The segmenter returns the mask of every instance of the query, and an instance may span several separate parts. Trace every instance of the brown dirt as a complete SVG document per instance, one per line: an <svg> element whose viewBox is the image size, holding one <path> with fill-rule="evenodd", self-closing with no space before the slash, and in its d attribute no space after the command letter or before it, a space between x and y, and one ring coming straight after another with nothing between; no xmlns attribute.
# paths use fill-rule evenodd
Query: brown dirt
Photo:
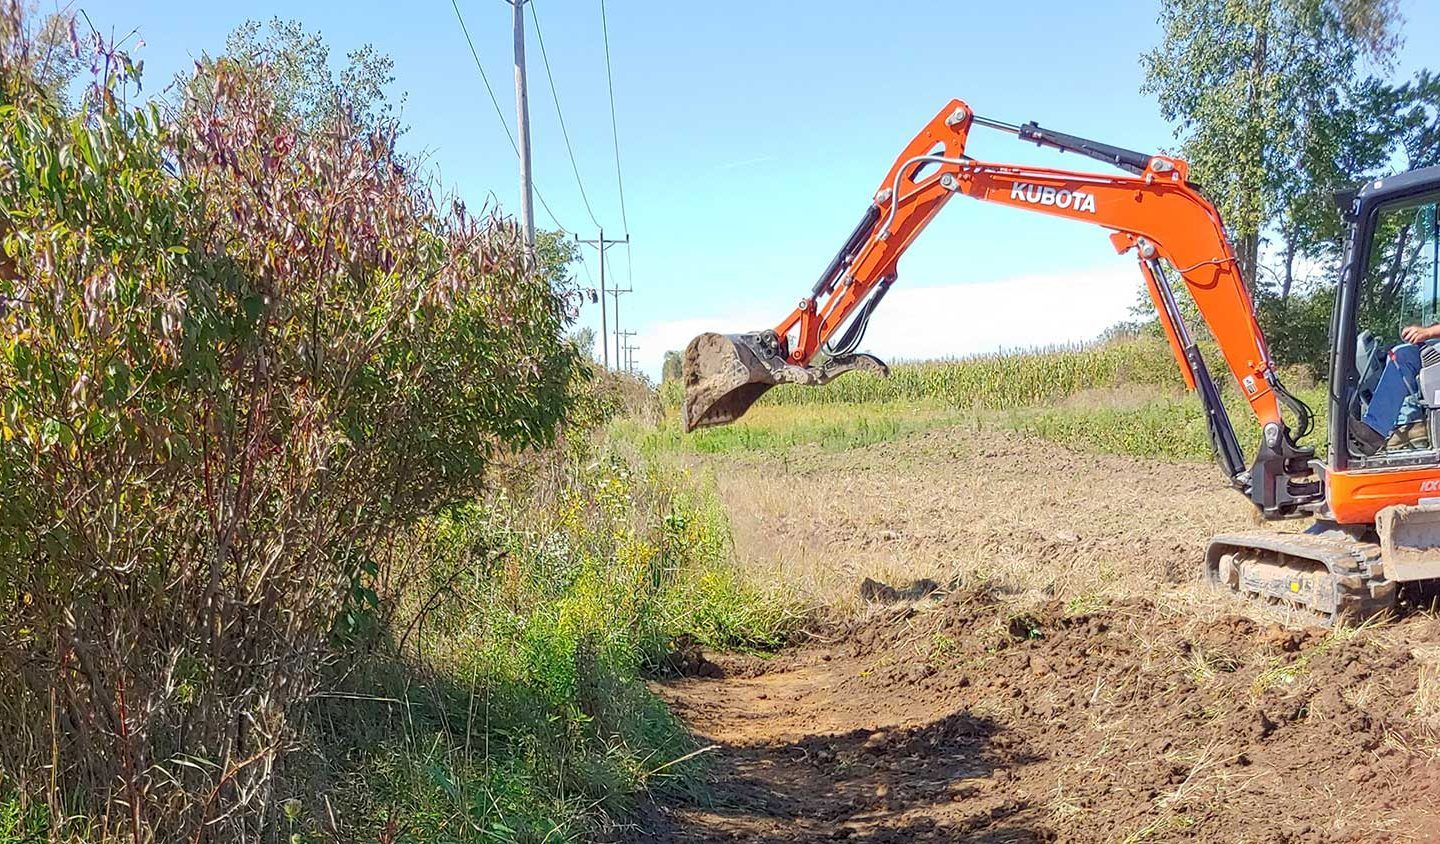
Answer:
<svg viewBox="0 0 1440 844"><path fill-rule="evenodd" d="M863 607L810 643L771 660L707 654L721 669L656 685L660 693L714 751L708 798L643 806L634 841L1440 841L1440 621L1421 613L1387 625L1335 632L1309 627L1189 582L1206 535L1246 525L1210 469L1077 454L1026 439L978 444L971 433L952 429L840 454L803 454L777 466L754 459L717 464L717 477L730 502L742 554L800 561L818 576L829 559L842 571L810 579L817 599L833 601L840 585L883 570L895 581L927 575L955 586L917 602ZM834 490L833 502L782 493L798 488Z"/></svg>
<svg viewBox="0 0 1440 844"><path fill-rule="evenodd" d="M1207 539L1215 533L1258 526L1252 506L1226 487L1215 466L1144 461L1118 456L1083 454L1009 433L944 428L869 447L834 453L800 450L782 455L748 455L710 464L731 517L740 559L763 577L807 590L819 606L854 606L864 576L891 583L927 576L942 582L961 572L999 577L1045 594L1152 595L1156 584L1188 582ZM1305 525L1293 522L1281 526L1298 530Z"/></svg>

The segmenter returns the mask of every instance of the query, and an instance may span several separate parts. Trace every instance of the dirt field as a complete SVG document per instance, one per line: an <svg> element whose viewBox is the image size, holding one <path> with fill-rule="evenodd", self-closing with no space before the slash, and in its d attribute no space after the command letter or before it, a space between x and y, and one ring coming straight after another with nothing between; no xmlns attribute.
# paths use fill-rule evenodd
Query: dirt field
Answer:
<svg viewBox="0 0 1440 844"><path fill-rule="evenodd" d="M945 428L849 452L728 459L711 464L733 516L739 553L758 573L807 590L818 603L852 608L833 629L773 660L711 655L724 677L680 679L657 688L704 742L714 744L713 793L701 801L644 806L635 841L1440 841L1440 622L1425 613L1357 631L1325 631L1192 583L1206 536L1251 525L1248 505L1222 487L1215 468L1075 454L1038 442ZM893 584L928 576L945 586L923 600L866 604L857 589L867 575Z"/></svg>
<svg viewBox="0 0 1440 844"><path fill-rule="evenodd" d="M960 575L1002 578L1012 585L1047 594L1154 595L1156 583L1189 583L1206 540L1215 533L1260 526L1251 505L1224 485L1219 469L1204 464L1182 465L1079 453L1012 433L944 427L875 446L829 453L801 449L780 455L751 454L711 463L731 517L740 558L764 577L803 587L827 608L857 601L857 586L865 576L888 582L923 577L945 580ZM1293 521L1281 527L1300 531L1306 525Z"/></svg>

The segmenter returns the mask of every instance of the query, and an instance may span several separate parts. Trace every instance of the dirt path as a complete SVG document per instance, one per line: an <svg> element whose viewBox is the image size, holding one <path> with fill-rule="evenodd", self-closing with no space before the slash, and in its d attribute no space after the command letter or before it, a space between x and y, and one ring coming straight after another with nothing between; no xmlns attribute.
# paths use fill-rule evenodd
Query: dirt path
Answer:
<svg viewBox="0 0 1440 844"><path fill-rule="evenodd" d="M635 841L1355 841L1440 840L1440 623L1428 616L1342 635L1295 627L1187 582L1206 535L1245 524L1244 506L1218 488L1213 469L1084 456L1023 439L980 445L965 431L947 430L847 453L802 455L777 464L751 460L721 464L717 474L734 516L739 550L757 566L767 558L799 569L818 598L853 595L861 576L932 577L955 586L918 602L865 608L845 627L771 661L716 657L725 677L679 679L658 689L714 753L713 792L707 799L646 806ZM829 502L794 491L832 489Z"/></svg>

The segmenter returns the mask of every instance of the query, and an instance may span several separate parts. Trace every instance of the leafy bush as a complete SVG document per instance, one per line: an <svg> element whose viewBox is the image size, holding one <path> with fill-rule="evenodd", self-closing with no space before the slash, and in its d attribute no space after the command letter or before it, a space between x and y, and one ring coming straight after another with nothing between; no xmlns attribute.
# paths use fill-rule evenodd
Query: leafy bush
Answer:
<svg viewBox="0 0 1440 844"><path fill-rule="evenodd" d="M73 115L37 82L39 58L18 5L7 2L0 17L0 190L4 259L0 273L0 513L0 783L44 801L54 819L89 812L140 837L176 840L201 834L252 839L274 813L272 789L296 735L289 715L310 696L356 596L368 594L397 532L440 507L478 494L494 454L549 443L568 410L581 369L574 348L561 340L562 300L526 259L511 222L437 199L395 147L393 126L359 127L340 109L322 131L307 131L271 98L276 82L265 63L208 62L200 67L176 116L122 106L131 61L110 50L90 105Z"/></svg>
<svg viewBox="0 0 1440 844"><path fill-rule="evenodd" d="M1305 366L1315 373L1327 372L1329 364L1329 332L1336 291L1333 283L1291 292L1285 299L1264 288L1256 292L1257 316L1265 332L1268 348L1279 366Z"/></svg>

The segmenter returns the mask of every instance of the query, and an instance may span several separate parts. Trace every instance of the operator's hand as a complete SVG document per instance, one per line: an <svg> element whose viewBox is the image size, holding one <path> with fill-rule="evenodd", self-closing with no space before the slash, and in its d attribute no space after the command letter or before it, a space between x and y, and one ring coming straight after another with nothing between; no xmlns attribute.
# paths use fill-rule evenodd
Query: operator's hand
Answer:
<svg viewBox="0 0 1440 844"><path fill-rule="evenodd" d="M1404 328L1401 332L1401 337L1406 343L1417 344L1440 337L1440 326L1434 326L1424 327L1417 325L1412 325Z"/></svg>

